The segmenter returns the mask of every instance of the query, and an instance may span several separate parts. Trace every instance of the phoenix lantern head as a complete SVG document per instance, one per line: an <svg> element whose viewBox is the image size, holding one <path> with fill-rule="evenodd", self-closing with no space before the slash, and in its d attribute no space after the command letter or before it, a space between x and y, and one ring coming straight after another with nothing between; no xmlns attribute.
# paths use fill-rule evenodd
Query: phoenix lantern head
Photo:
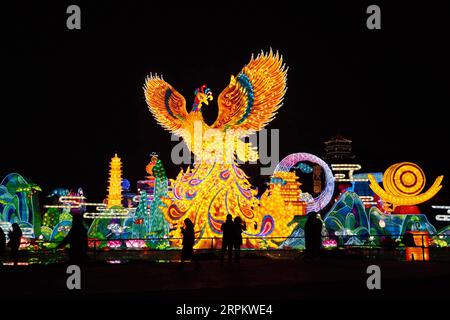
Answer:
<svg viewBox="0 0 450 320"><path fill-rule="evenodd" d="M196 89L194 93L195 95L192 111L200 111L201 108L203 103L207 105L209 104L208 100L211 101L213 100L213 96L211 91L206 85L202 85L201 87Z"/></svg>

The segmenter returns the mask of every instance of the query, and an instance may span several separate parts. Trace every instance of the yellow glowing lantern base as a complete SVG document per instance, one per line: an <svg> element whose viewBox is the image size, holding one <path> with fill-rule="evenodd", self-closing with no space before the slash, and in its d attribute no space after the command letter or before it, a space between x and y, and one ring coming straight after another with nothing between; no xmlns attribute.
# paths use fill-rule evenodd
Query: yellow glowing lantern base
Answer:
<svg viewBox="0 0 450 320"><path fill-rule="evenodd" d="M284 181L280 188L282 198L286 206L292 206L294 211L296 215L306 215L306 202L300 200L301 194L302 192L300 187L302 184L298 181L299 179L295 172L286 172L280 171L273 174L272 178L278 178ZM272 191L277 185L276 183L272 182L269 185L269 189Z"/></svg>
<svg viewBox="0 0 450 320"><path fill-rule="evenodd" d="M262 195L260 201L256 197L257 191L252 189L243 170L232 164L216 164L212 166L205 163L194 164L193 170L189 169L185 172L181 171L176 180L172 180L172 188L169 192L169 198L162 199L167 207L163 207L165 219L175 227L171 233L173 246L180 246L182 237L180 228L185 218L189 218L194 222L197 241L195 248L220 248L222 236L220 232L221 224L226 220L226 215L230 213L233 217L240 216L246 222L247 228L244 235L244 247L250 247L255 248L260 247L266 235L276 242L267 239L266 244L273 247L278 247L277 241L281 242L292 233L296 225L295 223L289 224L295 214L295 207L291 205L286 205L282 197L280 186L276 186Z"/></svg>

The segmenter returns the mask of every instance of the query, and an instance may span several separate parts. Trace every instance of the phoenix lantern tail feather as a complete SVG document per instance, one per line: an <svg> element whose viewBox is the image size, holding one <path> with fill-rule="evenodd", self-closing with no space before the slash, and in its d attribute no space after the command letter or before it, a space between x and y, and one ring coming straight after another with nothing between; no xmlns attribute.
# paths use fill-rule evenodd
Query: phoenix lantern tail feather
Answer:
<svg viewBox="0 0 450 320"><path fill-rule="evenodd" d="M247 236L288 236L295 226L277 225L277 216L287 212L285 208L273 207L276 203L282 206L281 196L276 191L271 195L273 201L259 201L256 197L257 191L252 188L245 174L237 165L235 159L236 155L243 161L258 159L258 151L248 143L244 142L240 139L263 129L275 116L277 111L282 105L286 91L287 69L280 54L271 51L267 53L261 52L256 58L252 56L250 61L236 76L232 76L228 85L218 96L218 118L210 127L203 121L202 108L208 106L213 99L212 91L204 85L194 91L195 97L191 110L187 111L185 98L160 76L150 75L146 80L144 88L146 101L151 112L159 124L171 132L183 138L190 150L197 157L193 167L185 172L181 171L176 180L172 180L172 190L164 201L165 205L165 218L175 226L173 233L174 239L180 236L180 227L186 217L194 222L198 240L196 247L207 247L216 246L220 243L212 239L221 235L220 225L225 221L226 215L239 216L246 222L248 227L246 232ZM257 240L248 240L247 246L257 246Z"/></svg>

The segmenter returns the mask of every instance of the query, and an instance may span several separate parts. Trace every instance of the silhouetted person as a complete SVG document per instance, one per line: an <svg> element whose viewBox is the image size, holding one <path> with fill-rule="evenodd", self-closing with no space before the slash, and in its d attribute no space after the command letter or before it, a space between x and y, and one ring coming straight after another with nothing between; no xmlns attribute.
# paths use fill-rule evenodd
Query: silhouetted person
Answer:
<svg viewBox="0 0 450 320"><path fill-rule="evenodd" d="M22 233L21 229L17 223L13 223L11 229L8 234L9 239L8 246L11 249L10 254L11 258L13 259L14 265L17 265L19 256L19 249L21 241Z"/></svg>
<svg viewBox="0 0 450 320"><path fill-rule="evenodd" d="M194 253L193 247L195 243L195 238L194 225L190 219L187 218L184 220L185 228L181 227L181 231L183 236L182 244L181 259L180 270L184 267L185 260L191 260L195 261L197 270L200 266L197 258Z"/></svg>
<svg viewBox="0 0 450 320"><path fill-rule="evenodd" d="M225 252L228 251L228 260L230 265L232 261L232 253L234 241L234 233L235 235L234 228L235 230L234 225L231 214L226 215L226 222L222 224L221 229L223 233L222 242L221 254L220 261L221 266L223 266L223 263Z"/></svg>
<svg viewBox="0 0 450 320"><path fill-rule="evenodd" d="M322 243L322 221L317 217L318 213L316 212L309 212L307 220L305 224L305 238L306 258L315 258L319 256Z"/></svg>
<svg viewBox="0 0 450 320"><path fill-rule="evenodd" d="M62 248L68 244L70 245L69 252L69 262L72 264L80 264L86 261L88 257L87 253L88 249L88 240L87 231L83 224L82 217L81 215L74 215L72 222L72 227L67 235L58 246L58 248Z"/></svg>
<svg viewBox="0 0 450 320"><path fill-rule="evenodd" d="M406 247L415 247L416 245L413 234L411 232L407 231L403 236L402 238L402 242L405 246Z"/></svg>
<svg viewBox="0 0 450 320"><path fill-rule="evenodd" d="M0 226L0 258L2 257L6 249L6 237L2 228ZM0 261L0 266L2 263L0 259Z"/></svg>
<svg viewBox="0 0 450 320"><path fill-rule="evenodd" d="M234 220L234 240L233 238L236 264L240 262L240 252L241 246L243 242L242 236L242 232L246 230L246 223L242 221L241 217L237 216Z"/></svg>

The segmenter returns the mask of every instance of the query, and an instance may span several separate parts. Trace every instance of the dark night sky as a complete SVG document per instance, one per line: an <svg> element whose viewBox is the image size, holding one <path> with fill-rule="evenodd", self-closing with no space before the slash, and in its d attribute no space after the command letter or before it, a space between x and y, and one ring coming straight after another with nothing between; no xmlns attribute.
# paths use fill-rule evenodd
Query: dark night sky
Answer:
<svg viewBox="0 0 450 320"><path fill-rule="evenodd" d="M128 1L112 4L108 0L85 3L74 1L67 3L22 5L2 10L8 26L3 43L2 75L3 81L1 118L0 178L13 170L32 179L48 192L55 187L83 187L89 199L97 201L105 197L108 165L111 156L117 151L124 162L124 174L133 184L145 175L144 168L153 150L159 154L170 177L174 178L180 169L170 162L170 150L175 144L148 112L142 88L146 74L157 71L192 103L194 89L206 82L216 97L228 83L231 74L237 74L253 53L272 47L282 52L289 67L286 103L268 128L280 128L280 158L295 152L307 152L322 155L323 141L339 133L354 140L354 151L365 171L383 171L391 164L401 161L414 161L424 169L430 182L439 174L445 174L444 186L436 202L450 199L450 169L447 155L450 145L449 119L445 110L449 106L450 66L448 9L438 6L404 2L396 5L371 2L301 5L296 9L288 2L272 2L270 6L261 6L257 0L244 5L210 5L203 1L182 8L169 1L166 6L156 6L150 1L143 3ZM82 11L82 31L66 30L66 6L79 3ZM366 7L372 3L380 4L382 12L382 30L366 29ZM257 177L258 166L245 167L254 184L259 185L266 180ZM212 124L217 114L216 103L203 110L208 122Z"/></svg>

